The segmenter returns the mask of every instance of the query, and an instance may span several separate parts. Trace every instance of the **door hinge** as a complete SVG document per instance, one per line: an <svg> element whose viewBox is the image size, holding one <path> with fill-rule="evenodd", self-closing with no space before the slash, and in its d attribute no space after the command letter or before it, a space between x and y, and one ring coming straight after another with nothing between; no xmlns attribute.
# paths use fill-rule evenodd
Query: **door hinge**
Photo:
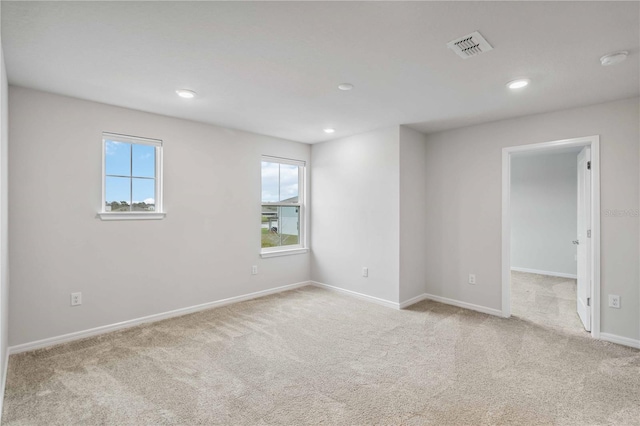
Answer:
<svg viewBox="0 0 640 426"><path fill-rule="evenodd" d="M587 238L591 238L591 230L589 230L591 229L587 230Z"/></svg>
<svg viewBox="0 0 640 426"><path fill-rule="evenodd" d="M587 305L588 307L592 306L590 304L591 299L589 296L587 299Z"/></svg>
<svg viewBox="0 0 640 426"><path fill-rule="evenodd" d="M591 161L588 161L587 164L587 169L590 170L591 170Z"/></svg>

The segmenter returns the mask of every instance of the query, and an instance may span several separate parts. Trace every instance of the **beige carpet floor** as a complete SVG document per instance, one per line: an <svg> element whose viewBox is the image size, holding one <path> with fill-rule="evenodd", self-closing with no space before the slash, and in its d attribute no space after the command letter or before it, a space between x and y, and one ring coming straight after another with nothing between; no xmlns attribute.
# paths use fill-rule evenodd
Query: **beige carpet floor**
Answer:
<svg viewBox="0 0 640 426"><path fill-rule="evenodd" d="M554 277L513 271L511 275L512 279L511 293L512 309L512 315L527 321L553 328L558 328L568 333L587 334L576 311L576 279Z"/></svg>
<svg viewBox="0 0 640 426"><path fill-rule="evenodd" d="M408 310L398 311L321 289L309 287L301 289L11 357L4 406L5 425L199 425L210 424L255 425L276 424L289 425L322 424L371 425L589 424L640 425L640 351L515 318L503 319L429 301L419 303Z"/></svg>

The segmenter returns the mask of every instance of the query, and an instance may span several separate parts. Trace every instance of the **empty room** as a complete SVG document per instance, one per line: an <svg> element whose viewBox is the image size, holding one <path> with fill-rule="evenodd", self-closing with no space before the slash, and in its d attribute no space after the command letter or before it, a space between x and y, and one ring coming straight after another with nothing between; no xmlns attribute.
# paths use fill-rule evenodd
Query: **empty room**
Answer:
<svg viewBox="0 0 640 426"><path fill-rule="evenodd" d="M0 410L2 425L349 425L640 424L640 2L412 2L6 1L0 3L2 62L0 84Z"/></svg>

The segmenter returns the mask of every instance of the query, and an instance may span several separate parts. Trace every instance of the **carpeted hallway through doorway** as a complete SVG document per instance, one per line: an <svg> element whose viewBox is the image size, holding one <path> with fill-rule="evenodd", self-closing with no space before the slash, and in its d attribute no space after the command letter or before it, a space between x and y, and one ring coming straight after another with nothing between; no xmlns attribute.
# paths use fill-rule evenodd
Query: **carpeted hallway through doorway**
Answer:
<svg viewBox="0 0 640 426"><path fill-rule="evenodd" d="M511 293L512 315L521 319L545 326L560 329L566 332L587 335L576 310L576 279L565 278L513 271L511 275Z"/></svg>
<svg viewBox="0 0 640 426"><path fill-rule="evenodd" d="M640 351L592 339L587 336L517 318L504 319L430 301L422 302L406 310L398 311L315 287L304 288L41 350L11 356L2 422L7 425L187 425L221 424L244 425L274 424L289 425L320 424L368 425L551 424L640 424Z"/></svg>

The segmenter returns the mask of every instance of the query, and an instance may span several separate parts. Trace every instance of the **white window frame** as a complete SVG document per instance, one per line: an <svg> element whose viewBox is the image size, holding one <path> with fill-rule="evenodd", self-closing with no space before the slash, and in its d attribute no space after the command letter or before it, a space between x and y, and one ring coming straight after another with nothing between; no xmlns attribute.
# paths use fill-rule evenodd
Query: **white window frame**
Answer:
<svg viewBox="0 0 640 426"><path fill-rule="evenodd" d="M166 215L163 209L163 169L162 171L163 159L162 155L163 149L163 140L144 138L140 137L107 132L102 132L102 201L100 210L97 216L102 220L154 220L163 219ZM110 212L105 210L106 202L106 140L121 142L131 144L155 146L155 210L154 212Z"/></svg>
<svg viewBox="0 0 640 426"><path fill-rule="evenodd" d="M267 205L279 207L299 207L299 243L295 245L261 248L261 258L265 258L307 253L308 249L306 245L306 225L307 221L306 196L306 161L263 155L260 162L266 162L290 165L299 167L298 178L298 203L268 202L261 202L260 206ZM262 187L262 175L261 177L261 189ZM262 227L259 231L262 232Z"/></svg>

